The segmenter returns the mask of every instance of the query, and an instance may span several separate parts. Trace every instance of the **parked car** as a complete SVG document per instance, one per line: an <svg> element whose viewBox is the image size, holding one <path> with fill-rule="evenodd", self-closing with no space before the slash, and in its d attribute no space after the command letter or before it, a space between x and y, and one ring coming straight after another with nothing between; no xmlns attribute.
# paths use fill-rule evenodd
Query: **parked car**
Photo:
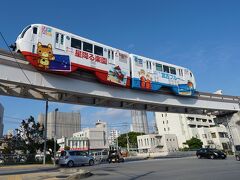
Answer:
<svg viewBox="0 0 240 180"><path fill-rule="evenodd" d="M235 148L235 157L237 161L240 161L240 145L236 145Z"/></svg>
<svg viewBox="0 0 240 180"><path fill-rule="evenodd" d="M93 152L89 154L94 157L95 161L101 162L106 161L107 161L108 157L108 151L106 150L102 150L104 151Z"/></svg>
<svg viewBox="0 0 240 180"><path fill-rule="evenodd" d="M202 158L206 158L215 159L219 158L220 159L226 159L227 156L226 155L224 152L216 149L206 148L202 148L198 150L197 149L196 155L199 159Z"/></svg>
<svg viewBox="0 0 240 180"><path fill-rule="evenodd" d="M88 155L87 152L80 151L74 150L66 150L61 152L61 155L59 159L59 165L67 165L68 167L72 167L76 165L83 165L87 164L91 166L94 165L94 159L93 157Z"/></svg>

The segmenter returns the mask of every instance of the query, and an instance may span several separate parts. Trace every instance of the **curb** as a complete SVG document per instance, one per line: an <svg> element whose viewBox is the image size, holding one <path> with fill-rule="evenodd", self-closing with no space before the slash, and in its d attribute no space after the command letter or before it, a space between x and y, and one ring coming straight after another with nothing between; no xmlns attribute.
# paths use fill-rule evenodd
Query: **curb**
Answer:
<svg viewBox="0 0 240 180"><path fill-rule="evenodd" d="M20 174L33 173L44 171L50 171L59 169L59 167L50 167L52 168L46 167L47 168L42 167L44 168L32 169L19 169L21 170L14 169L10 170L13 172L0 172L0 175L16 175Z"/></svg>

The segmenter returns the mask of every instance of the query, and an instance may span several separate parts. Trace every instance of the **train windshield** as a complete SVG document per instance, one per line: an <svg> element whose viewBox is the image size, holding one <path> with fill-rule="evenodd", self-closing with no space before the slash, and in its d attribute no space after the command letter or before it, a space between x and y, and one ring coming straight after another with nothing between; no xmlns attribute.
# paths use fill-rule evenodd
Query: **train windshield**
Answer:
<svg viewBox="0 0 240 180"><path fill-rule="evenodd" d="M31 26L29 26L25 28L21 34L21 38L23 38L27 30L31 28Z"/></svg>

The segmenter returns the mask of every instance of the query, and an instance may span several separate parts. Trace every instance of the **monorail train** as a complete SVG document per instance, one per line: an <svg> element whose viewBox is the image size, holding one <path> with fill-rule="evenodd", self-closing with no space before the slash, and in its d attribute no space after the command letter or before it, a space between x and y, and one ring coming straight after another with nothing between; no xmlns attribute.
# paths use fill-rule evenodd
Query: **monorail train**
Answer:
<svg viewBox="0 0 240 180"><path fill-rule="evenodd" d="M164 62L133 54L81 37L53 27L41 24L33 24L26 27L17 38L15 45L15 51L22 53L29 62L32 65L39 70L51 72L59 72L63 74L67 74L75 71L81 69L89 71L95 74L95 75L100 82L107 84L121 86L129 88L140 89L148 91L158 91L162 88L168 88L177 95L193 95L196 90L196 82L193 74L189 69Z"/></svg>

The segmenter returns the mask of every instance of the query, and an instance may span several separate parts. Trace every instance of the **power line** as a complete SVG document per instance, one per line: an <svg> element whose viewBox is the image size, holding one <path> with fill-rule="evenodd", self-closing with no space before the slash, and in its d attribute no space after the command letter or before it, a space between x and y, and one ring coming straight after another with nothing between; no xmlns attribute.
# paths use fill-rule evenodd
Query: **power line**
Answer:
<svg viewBox="0 0 240 180"><path fill-rule="evenodd" d="M17 60L15 56L12 51L8 45L8 44L2 33L0 31L0 34L5 44L9 50L11 54L18 66L21 70L24 75L27 79L30 84L32 84L30 80L20 65Z"/></svg>

